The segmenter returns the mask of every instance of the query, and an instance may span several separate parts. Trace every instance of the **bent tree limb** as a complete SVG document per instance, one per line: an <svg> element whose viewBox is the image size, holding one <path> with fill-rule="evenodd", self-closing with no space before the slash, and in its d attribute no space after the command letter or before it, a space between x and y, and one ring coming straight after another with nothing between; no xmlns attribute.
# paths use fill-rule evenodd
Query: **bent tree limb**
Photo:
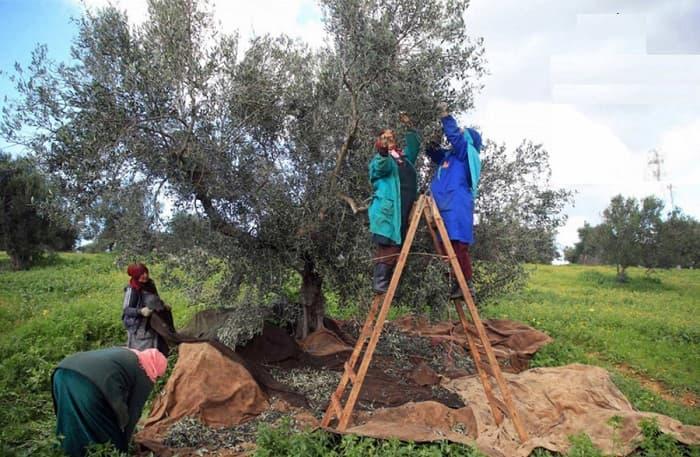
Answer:
<svg viewBox="0 0 700 457"><path fill-rule="evenodd" d="M359 206L355 200L349 196L341 193L342 194L338 194L338 197L346 202L350 207L354 215L361 212L367 211L370 205L366 204Z"/></svg>

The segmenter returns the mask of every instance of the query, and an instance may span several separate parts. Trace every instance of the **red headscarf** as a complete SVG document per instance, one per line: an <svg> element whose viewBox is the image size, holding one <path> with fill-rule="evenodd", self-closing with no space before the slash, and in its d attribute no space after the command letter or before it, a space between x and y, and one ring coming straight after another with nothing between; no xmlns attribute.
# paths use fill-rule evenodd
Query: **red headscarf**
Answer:
<svg viewBox="0 0 700 457"><path fill-rule="evenodd" d="M129 282L132 288L139 290L143 287L143 283L139 282L139 278L145 273L149 272L147 267L142 263L135 263L129 265L127 269L127 273L131 278Z"/></svg>
<svg viewBox="0 0 700 457"><path fill-rule="evenodd" d="M384 153L389 153L400 165L404 159L404 155L402 150L397 147L395 143L394 149L390 150L383 145L381 137L387 132L392 132L395 137L395 132L391 129L384 129L380 131L378 136L375 142L375 149Z"/></svg>

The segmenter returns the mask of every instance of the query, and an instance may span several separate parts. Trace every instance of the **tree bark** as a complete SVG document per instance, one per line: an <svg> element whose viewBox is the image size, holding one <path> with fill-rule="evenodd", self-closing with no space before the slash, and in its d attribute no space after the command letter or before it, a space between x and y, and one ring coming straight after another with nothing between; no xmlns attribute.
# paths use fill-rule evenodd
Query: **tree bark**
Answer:
<svg viewBox="0 0 700 457"><path fill-rule="evenodd" d="M301 273L302 277L302 283L300 292L303 308L302 319L298 322L296 336L299 338L304 338L310 333L323 327L323 320L325 313L325 302L322 290L323 277L315 270L315 264L308 254L304 259L304 266Z"/></svg>

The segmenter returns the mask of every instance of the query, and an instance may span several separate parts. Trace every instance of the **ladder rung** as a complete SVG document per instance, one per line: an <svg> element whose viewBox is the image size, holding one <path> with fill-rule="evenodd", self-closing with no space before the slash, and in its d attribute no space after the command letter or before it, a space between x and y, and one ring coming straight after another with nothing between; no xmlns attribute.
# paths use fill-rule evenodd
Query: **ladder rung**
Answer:
<svg viewBox="0 0 700 457"><path fill-rule="evenodd" d="M503 414L512 419L508 409L504 402L492 395L491 399L501 411Z"/></svg>
<svg viewBox="0 0 700 457"><path fill-rule="evenodd" d="M356 382L356 374L353 369L346 360L344 366L345 370L347 373L350 380L353 384Z"/></svg>
<svg viewBox="0 0 700 457"><path fill-rule="evenodd" d="M331 406L335 412L337 418L340 418L342 413L343 408L342 407L335 393L333 393L330 398Z"/></svg>
<svg viewBox="0 0 700 457"><path fill-rule="evenodd" d="M334 413L338 420L337 430L344 431L348 426L374 352L398 284L419 223L422 216L426 217L430 234L437 252L442 259L447 259L460 284L465 283L455 252L448 240L449 236L436 203L430 196L421 195L411 209L410 222L404 244L399 255L398 262L387 293L375 296L369 313L349 361L344 364L345 370L337 389L331 396L329 405L322 422L323 426L328 426ZM527 441L528 437L513 403L511 392L502 374L478 311L468 294L469 290L464 290L465 296L470 301L458 300L454 302L465 333L465 337L474 361L494 418L497 424L501 423L505 415L511 419L520 439L521 443ZM352 382L353 386L343 407L340 402L348 382ZM369 336L369 342L356 373L354 369L361 355L365 342ZM495 379L501 399L496 398L490 377ZM469 331L467 315L471 318L475 329L474 336ZM374 319L381 303L381 309L376 321ZM480 342L484 349L477 348L476 341ZM463 302L466 306L469 313L465 313ZM484 354L483 361L480 352Z"/></svg>
<svg viewBox="0 0 700 457"><path fill-rule="evenodd" d="M488 375L495 378L494 372L492 368L489 363L483 361L483 358L482 361L479 365Z"/></svg>

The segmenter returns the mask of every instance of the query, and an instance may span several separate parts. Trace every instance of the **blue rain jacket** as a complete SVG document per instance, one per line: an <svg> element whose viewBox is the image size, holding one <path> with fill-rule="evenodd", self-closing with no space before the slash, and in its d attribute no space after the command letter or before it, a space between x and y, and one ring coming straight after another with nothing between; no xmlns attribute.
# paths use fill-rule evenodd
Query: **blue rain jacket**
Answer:
<svg viewBox="0 0 700 457"><path fill-rule="evenodd" d="M455 119L451 116L442 117L443 131L451 145L452 149L434 148L428 148L426 153L437 166L431 185L431 191L445 223L450 240L473 244L474 240L473 231L473 221L474 199L477 194L477 189L480 173L480 165L479 152L475 146L472 137L466 129L462 134Z"/></svg>

